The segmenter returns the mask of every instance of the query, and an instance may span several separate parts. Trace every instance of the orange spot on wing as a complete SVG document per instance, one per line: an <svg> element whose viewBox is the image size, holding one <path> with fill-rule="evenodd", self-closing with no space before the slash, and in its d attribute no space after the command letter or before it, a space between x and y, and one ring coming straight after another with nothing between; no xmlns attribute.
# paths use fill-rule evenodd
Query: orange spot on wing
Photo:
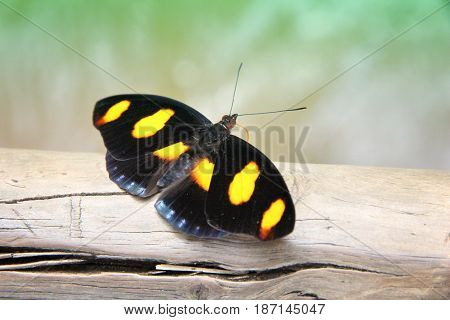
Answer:
<svg viewBox="0 0 450 320"><path fill-rule="evenodd" d="M199 186L205 191L208 191L209 189L214 167L214 163L210 162L208 158L203 158L198 162L194 168L191 173L191 175L195 183Z"/></svg>
<svg viewBox="0 0 450 320"><path fill-rule="evenodd" d="M105 124L116 120L120 118L120 117L129 107L131 102L127 100L124 100L117 103L110 107L104 115L95 122L96 126L100 126Z"/></svg>
<svg viewBox="0 0 450 320"><path fill-rule="evenodd" d="M171 161L178 159L179 156L188 150L189 150L190 147L182 142L179 142L168 146L164 148L159 149L153 152L153 155L157 156L159 158L164 160Z"/></svg>
<svg viewBox="0 0 450 320"><path fill-rule="evenodd" d="M149 116L143 118L136 123L132 132L132 136L136 138L146 138L152 136L162 129L169 120L175 113L172 109L160 109L160 110Z"/></svg>
<svg viewBox="0 0 450 320"><path fill-rule="evenodd" d="M285 202L280 198L275 201L271 203L270 207L263 213L262 219L260 227L259 238L263 240L267 239L272 229L278 224L282 217L285 210Z"/></svg>
<svg viewBox="0 0 450 320"><path fill-rule="evenodd" d="M258 165L252 161L247 164L240 172L235 175L232 181L229 186L228 190L228 194L230 202L234 205L239 205L249 201L254 191L255 187L255 183L260 173Z"/></svg>

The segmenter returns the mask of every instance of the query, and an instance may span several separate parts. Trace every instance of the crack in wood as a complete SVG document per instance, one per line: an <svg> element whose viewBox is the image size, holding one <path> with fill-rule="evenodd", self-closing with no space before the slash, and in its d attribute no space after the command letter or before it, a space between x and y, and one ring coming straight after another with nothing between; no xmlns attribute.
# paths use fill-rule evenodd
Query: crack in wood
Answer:
<svg viewBox="0 0 450 320"><path fill-rule="evenodd" d="M72 233L73 213L73 197L70 197L69 200L69 204L70 208L69 213L69 230L68 228L69 233L69 237L72 238Z"/></svg>
<svg viewBox="0 0 450 320"><path fill-rule="evenodd" d="M128 193L124 192L82 192L80 193L59 194L44 196L28 197L24 198L8 200L2 200L1 199L0 204L16 204L18 203L32 201L47 200L63 198L74 197L83 197L108 196L125 195L129 195Z"/></svg>
<svg viewBox="0 0 450 320"><path fill-rule="evenodd" d="M326 263L301 263L288 265L272 268L265 270L251 270L237 271L224 268L218 264L204 261L196 261L185 264L176 264L165 261L146 259L148 260L141 260L122 258L110 257L103 255L100 257L93 254L88 255L84 253L68 252L65 254L55 254L55 252L51 252L46 256L44 251L39 251L35 256L29 255L11 255L11 259L5 256L0 266L0 270L2 270L2 265L7 265L7 270L22 270L30 272L60 272L84 274L108 271L124 272L140 274L145 274L148 276L155 276L166 275L177 276L198 275L222 278L232 281L260 281L278 278L302 271L307 270L330 269L377 274L399 277L404 275L375 270L359 267ZM150 271L165 271L161 273L154 273ZM17 268L13 269L16 261Z"/></svg>
<svg viewBox="0 0 450 320"><path fill-rule="evenodd" d="M66 255L66 253L61 251L49 251L45 252L18 252L4 253L0 253L0 260L3 259L8 259L17 258L15 259L24 258L30 258L41 256L62 256ZM92 254L88 254L78 253L77 255L80 257L85 256L83 257L88 257L92 256Z"/></svg>
<svg viewBox="0 0 450 320"><path fill-rule="evenodd" d="M320 298L317 294L309 292L306 292L302 290L294 290L289 292L285 294L284 295L284 296L288 296L289 295L294 294L298 297L307 297L311 298L315 300L323 300L323 298Z"/></svg>
<svg viewBox="0 0 450 320"><path fill-rule="evenodd" d="M60 265L82 263L86 261L82 259L67 259L65 260L59 260L41 261L26 263L19 264L5 265L0 265L0 272L3 271L29 270L34 268L45 267L58 266Z"/></svg>
<svg viewBox="0 0 450 320"><path fill-rule="evenodd" d="M4 183L12 187L19 188L23 189L27 187L26 186L13 184L6 181L4 181ZM15 183L18 182L17 179Z"/></svg>
<svg viewBox="0 0 450 320"><path fill-rule="evenodd" d="M9 245L20 239L21 237L18 236L12 239L7 240L7 241L0 239L0 243L3 245L4 244Z"/></svg>
<svg viewBox="0 0 450 320"><path fill-rule="evenodd" d="M82 229L82 207L81 202L82 204L82 197L79 197L78 205L78 209L76 217L76 224L75 224L77 228L77 235L79 238L83 238Z"/></svg>
<svg viewBox="0 0 450 320"><path fill-rule="evenodd" d="M70 205L69 217L70 221L69 228L69 234L70 238L83 238L81 226L82 207L81 206L82 197L69 197L70 201L69 205ZM74 204L74 202L76 203L78 204Z"/></svg>

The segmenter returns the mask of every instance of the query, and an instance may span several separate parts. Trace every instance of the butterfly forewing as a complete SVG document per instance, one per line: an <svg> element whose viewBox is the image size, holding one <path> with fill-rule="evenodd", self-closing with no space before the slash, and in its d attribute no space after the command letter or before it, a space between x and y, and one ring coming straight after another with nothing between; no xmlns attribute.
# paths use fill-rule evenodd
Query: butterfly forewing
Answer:
<svg viewBox="0 0 450 320"><path fill-rule="evenodd" d="M215 168L206 202L206 214L208 222L211 226L228 232L248 234L263 240L269 240L282 237L292 232L295 222L295 209L288 189L281 175L273 163L257 149L241 139L231 135L224 143L215 161Z"/></svg>
<svg viewBox="0 0 450 320"><path fill-rule="evenodd" d="M209 120L196 110L178 101L163 97L152 95L136 95L119 95L106 98L97 102L94 110L93 121L96 128L100 130L105 145L108 150L116 159L123 158L130 158L146 152L151 152L181 141L185 141L191 137L194 131L200 127L211 124Z"/></svg>
<svg viewBox="0 0 450 320"><path fill-rule="evenodd" d="M93 118L95 127L100 131L107 149L106 162L110 178L121 188L134 195L145 197L157 192L156 183L171 163L191 148L190 141L195 131L211 124L209 120L194 109L177 101L164 97L149 95L137 95L121 95L109 97L101 100L95 106Z"/></svg>

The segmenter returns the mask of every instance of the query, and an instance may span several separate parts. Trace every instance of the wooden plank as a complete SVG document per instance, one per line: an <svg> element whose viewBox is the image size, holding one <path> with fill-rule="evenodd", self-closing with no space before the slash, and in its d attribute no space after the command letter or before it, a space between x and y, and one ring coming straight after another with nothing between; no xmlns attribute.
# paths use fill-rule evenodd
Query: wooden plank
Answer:
<svg viewBox="0 0 450 320"><path fill-rule="evenodd" d="M298 164L278 164L296 203L297 219L295 231L283 240L265 243L242 236L233 236L220 240L204 240L186 236L174 230L159 217L153 207L155 199L141 200L125 194L108 179L102 155L25 150L0 149L0 266L8 266L8 270L0 271L0 296L15 298L42 298L192 298L334 298L338 299L379 298L420 298L441 299L450 298L450 173L442 171L308 164L309 173L303 172ZM17 270L10 269L16 264Z"/></svg>

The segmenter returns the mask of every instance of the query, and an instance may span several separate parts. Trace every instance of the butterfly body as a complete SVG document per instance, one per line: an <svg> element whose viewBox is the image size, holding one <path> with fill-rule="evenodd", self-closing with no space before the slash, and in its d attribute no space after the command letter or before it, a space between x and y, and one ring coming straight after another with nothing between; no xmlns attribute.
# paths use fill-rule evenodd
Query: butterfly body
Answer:
<svg viewBox="0 0 450 320"><path fill-rule="evenodd" d="M237 114L225 115L217 124L212 124L208 119L192 108L172 99L150 95L122 95L102 99L96 105L94 111L94 124L101 132L107 149L106 162L110 177L117 185L131 194L145 198L161 191L161 193L155 204L156 211L173 227L185 233L200 237L221 237L231 233L251 234L261 240L269 240L282 237L291 232L295 222L295 208L284 180L272 162L258 150L248 143L230 133L236 123Z"/></svg>

